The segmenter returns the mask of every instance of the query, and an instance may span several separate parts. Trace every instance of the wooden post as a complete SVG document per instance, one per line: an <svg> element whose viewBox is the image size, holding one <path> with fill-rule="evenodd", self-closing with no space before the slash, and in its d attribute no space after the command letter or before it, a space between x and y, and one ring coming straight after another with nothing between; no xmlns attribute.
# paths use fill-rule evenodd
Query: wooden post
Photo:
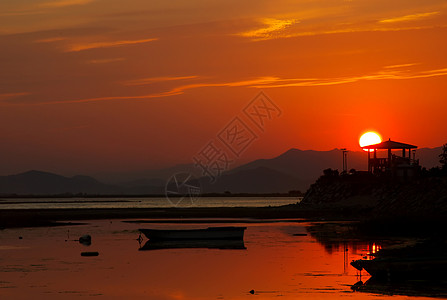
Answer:
<svg viewBox="0 0 447 300"><path fill-rule="evenodd" d="M368 153L368 172L371 172L371 164L370 153L370 149L367 149Z"/></svg>

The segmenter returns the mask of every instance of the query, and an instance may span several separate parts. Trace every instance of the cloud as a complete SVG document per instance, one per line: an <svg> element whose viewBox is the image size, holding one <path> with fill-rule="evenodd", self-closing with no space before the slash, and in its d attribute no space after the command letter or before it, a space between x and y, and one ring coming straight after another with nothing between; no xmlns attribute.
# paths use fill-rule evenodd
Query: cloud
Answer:
<svg viewBox="0 0 447 300"><path fill-rule="evenodd" d="M168 93L175 95L184 93L186 90L207 87L242 87L244 86L253 87L257 85L261 85L273 83L278 81L280 79L277 77L258 77L258 78L246 80L230 82L218 83L198 83L180 86L173 89Z"/></svg>
<svg viewBox="0 0 447 300"><path fill-rule="evenodd" d="M0 94L0 101L16 98L18 97L30 95L32 93L26 92L19 92L17 93L6 93Z"/></svg>
<svg viewBox="0 0 447 300"><path fill-rule="evenodd" d="M418 20L423 19L434 16L439 14L439 12L430 12L426 13L422 13L407 15L399 17L391 18L387 19L383 19L377 22L382 23L392 23L401 22L414 21Z"/></svg>
<svg viewBox="0 0 447 300"><path fill-rule="evenodd" d="M95 59L87 61L87 63L98 64L103 64L110 63L114 62L123 61L126 59L124 58L110 58L108 59Z"/></svg>
<svg viewBox="0 0 447 300"><path fill-rule="evenodd" d="M94 49L101 48L117 47L119 46L130 45L146 43L158 40L158 38L147 38L149 39L129 40L124 40L105 42L99 42L87 43L72 45L65 51L69 52L76 52Z"/></svg>
<svg viewBox="0 0 447 300"><path fill-rule="evenodd" d="M164 92L141 95L131 96L111 96L88 98L83 99L63 100L53 101L34 103L21 103L9 104L11 105L34 106L44 105L61 104L90 103L89 102L113 101L130 100L143 100L155 98L159 98L178 95L183 94L186 90L199 88L206 87L232 87L251 86L259 84L263 84L272 83L279 79L275 77L261 77L257 78L248 80L230 82L218 83L199 83L179 86L172 89Z"/></svg>
<svg viewBox="0 0 447 300"><path fill-rule="evenodd" d="M267 36L263 38L252 38L252 41L258 41L271 39L288 38L292 38L310 36L328 35L335 34L355 33L370 32L392 32L401 31L416 30L429 29L435 26L407 26L393 27L363 26L359 26L357 27L348 27L344 28L327 30L328 29L307 30L299 31L277 32L275 35ZM442 25L438 25L437 28L446 28L447 26ZM236 35L242 36L242 34L238 34Z"/></svg>
<svg viewBox="0 0 447 300"><path fill-rule="evenodd" d="M155 77L145 78L133 80L124 81L123 84L129 86L134 86L150 84L157 82L174 81L179 80L194 79L198 77L199 76L174 76L172 77Z"/></svg>
<svg viewBox="0 0 447 300"><path fill-rule="evenodd" d="M270 39L278 37L278 33L284 30L299 21L295 19L275 19L268 18L260 21L264 26L264 27L249 31L238 33L237 35L250 38L254 40L261 40Z"/></svg>
<svg viewBox="0 0 447 300"><path fill-rule="evenodd" d="M307 36L327 35L332 34L356 33L369 32L392 32L401 31L416 30L429 29L434 27L432 26L411 26L406 27L369 27L347 28L332 30L326 30L308 31L293 33L286 35L280 36L283 38L289 38ZM437 28L446 28L447 26L437 26Z"/></svg>
<svg viewBox="0 0 447 300"><path fill-rule="evenodd" d="M50 43L60 41L66 40L66 38L62 37L52 37L50 38L41 39L34 41L37 43Z"/></svg>
<svg viewBox="0 0 447 300"><path fill-rule="evenodd" d="M327 86L351 83L362 81L379 80L399 80L425 78L443 76L447 76L447 68L436 69L416 72L412 72L404 70L396 70L392 68L364 75L328 78L297 78L263 77L259 77L252 79L236 81L211 83L202 82L178 86L164 92L139 95L109 96L68 100L62 100L34 103L10 103L7 105L41 105L64 104L87 103L91 102L112 101L147 100L147 99L160 98L183 94L188 90L209 87L237 87L260 88L305 87ZM176 77L167 77L171 79Z"/></svg>
<svg viewBox="0 0 447 300"><path fill-rule="evenodd" d="M58 0L60 1L56 1L46 2L41 4L38 6L49 8L57 8L70 6L79 5L84 5L92 2L95 0Z"/></svg>
<svg viewBox="0 0 447 300"><path fill-rule="evenodd" d="M386 66L383 68L388 69L401 68L408 67L420 64L418 63L409 63L407 64L402 64L392 65Z"/></svg>
<svg viewBox="0 0 447 300"><path fill-rule="evenodd" d="M249 38L253 41L257 41L273 39L334 34L366 32L381 32L409 30L415 30L433 28L435 25L428 24L424 25L412 26L404 22L421 20L433 17L440 14L440 11L431 11L433 12L420 13L379 20L374 16L366 16L361 20L354 20L346 22L335 22L330 17L324 18L320 15L300 16L300 20L313 20L308 22L303 22L302 26L292 26L300 22L298 18L281 19L260 19L261 27L256 29L237 33L235 35ZM442 24L437 24L436 27L446 27ZM396 23L393 27L389 26Z"/></svg>
<svg viewBox="0 0 447 300"><path fill-rule="evenodd" d="M291 87L303 87L324 86L344 84L367 80L396 80L413 79L433 77L443 76L447 75L447 68L441 68L443 69L438 69L416 72L405 72L401 70L394 70L380 71L372 74L355 76L348 77L326 78L300 79L302 78L290 79L280 79L277 83L271 84L264 84L252 86L259 88L268 88Z"/></svg>
<svg viewBox="0 0 447 300"><path fill-rule="evenodd" d="M0 13L0 17L7 17L14 16L12 17L20 16L37 15L46 13L46 12L42 10L40 11L34 11L26 10L24 11L16 11L4 12Z"/></svg>

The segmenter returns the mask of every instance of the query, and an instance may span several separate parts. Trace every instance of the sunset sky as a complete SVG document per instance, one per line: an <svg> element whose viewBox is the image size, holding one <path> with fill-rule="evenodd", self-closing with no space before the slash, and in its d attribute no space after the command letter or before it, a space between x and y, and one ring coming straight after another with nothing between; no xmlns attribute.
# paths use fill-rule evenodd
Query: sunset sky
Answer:
<svg viewBox="0 0 447 300"><path fill-rule="evenodd" d="M258 138L238 158L237 164L258 158L274 157L291 148L322 150L345 147L351 150L359 150L358 139L364 131L373 130L388 138L425 147L437 147L447 142L446 126L447 106L447 2L439 0L343 0L214 1L182 0L160 1L133 0L1 0L0 8L0 176L35 169L60 173L66 175L151 169L192 162L192 157L212 140L217 140L218 133L235 117L240 117ZM257 128L244 116L243 109L262 90L281 111L265 124L265 128Z"/></svg>

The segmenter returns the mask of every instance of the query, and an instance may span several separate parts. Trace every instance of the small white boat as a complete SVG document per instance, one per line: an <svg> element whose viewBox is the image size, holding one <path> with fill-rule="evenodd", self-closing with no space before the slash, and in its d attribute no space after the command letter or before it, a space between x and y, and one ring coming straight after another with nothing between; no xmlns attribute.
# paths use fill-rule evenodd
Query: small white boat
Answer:
<svg viewBox="0 0 447 300"><path fill-rule="evenodd" d="M223 239L232 240L243 239L244 232L247 227L211 227L203 229L196 229L174 230L146 229L139 229L139 231L145 235L148 239L153 240L204 240L202 239L210 240L214 240Z"/></svg>

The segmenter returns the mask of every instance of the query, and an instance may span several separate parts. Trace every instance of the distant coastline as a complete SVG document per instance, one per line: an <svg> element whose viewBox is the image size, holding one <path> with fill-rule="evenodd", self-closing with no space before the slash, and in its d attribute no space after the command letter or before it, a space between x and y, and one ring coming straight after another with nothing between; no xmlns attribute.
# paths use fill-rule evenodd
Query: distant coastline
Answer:
<svg viewBox="0 0 447 300"><path fill-rule="evenodd" d="M67 193L61 194L35 195L26 194L24 195L16 194L0 194L0 200L3 199L32 198L40 199L45 198L164 198L167 196L164 194L139 194L135 195L119 194L114 195L90 194L79 193L75 194ZM200 195L200 197L205 197L209 198L214 197L218 198L223 197L230 198L253 197L262 197L277 198L292 197L297 198L304 197L305 193L298 191L291 191L287 193L205 193ZM182 197L182 195L170 195L171 198Z"/></svg>

